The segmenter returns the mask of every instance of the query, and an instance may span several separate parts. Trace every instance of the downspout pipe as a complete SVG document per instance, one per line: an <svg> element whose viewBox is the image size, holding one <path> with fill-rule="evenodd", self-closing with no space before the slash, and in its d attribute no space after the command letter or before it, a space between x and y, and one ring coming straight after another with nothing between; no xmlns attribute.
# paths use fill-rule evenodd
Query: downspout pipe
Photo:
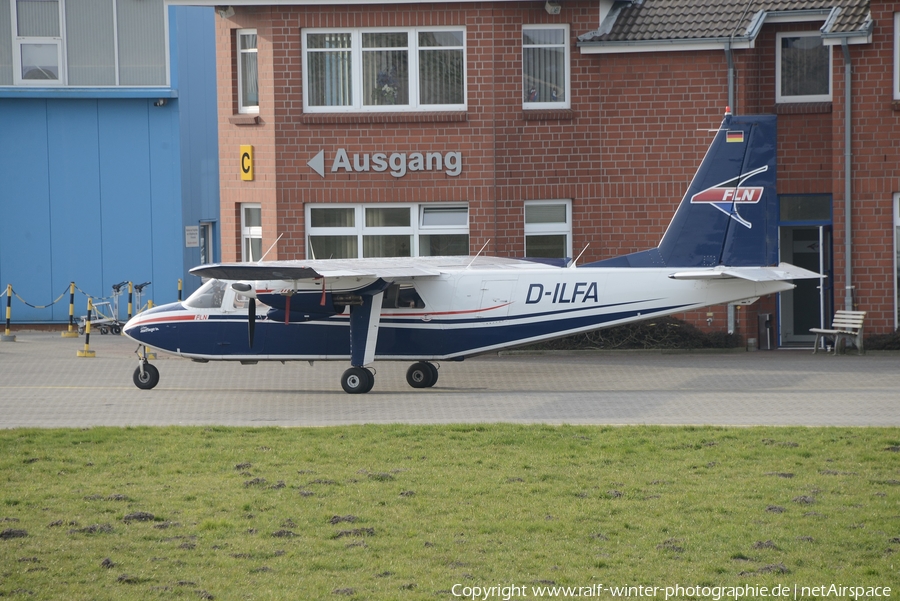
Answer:
<svg viewBox="0 0 900 601"><path fill-rule="evenodd" d="M734 103L735 93L734 89L735 85L734 80L734 65L731 44L730 40L725 43L724 47L727 63L727 84L728 106L733 114L737 114L737 108ZM736 312L734 303L728 303L726 312L727 330L729 335L733 334L736 329Z"/></svg>
<svg viewBox="0 0 900 601"><path fill-rule="evenodd" d="M849 45L847 39L843 37L841 44L844 61L844 90L845 94L844 105L844 213L845 287L845 298L844 302L845 310L854 310L853 302L852 267L852 229L851 225L852 183L851 114L851 100L852 96L851 85L852 66L850 56Z"/></svg>

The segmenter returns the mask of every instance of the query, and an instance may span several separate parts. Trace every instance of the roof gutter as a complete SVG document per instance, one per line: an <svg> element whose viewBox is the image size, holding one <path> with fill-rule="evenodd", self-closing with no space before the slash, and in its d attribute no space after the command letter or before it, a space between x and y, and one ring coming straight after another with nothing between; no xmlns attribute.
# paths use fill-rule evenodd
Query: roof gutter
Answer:
<svg viewBox="0 0 900 601"><path fill-rule="evenodd" d="M577 44L582 54L604 54L645 52L723 50L728 44L733 49L745 49L754 48L755 40L742 37L736 38L722 37L720 38L670 39L662 40L637 40L606 42L595 42L579 41Z"/></svg>
<svg viewBox="0 0 900 601"><path fill-rule="evenodd" d="M729 51L739 49L750 49L755 47L755 42L764 24L768 23L814 21L826 21L821 30L824 45L853 44L866 44L872 42L873 23L870 16L859 31L850 32L830 33L840 12L840 7L832 9L825 9L758 11L754 14L742 35L710 38L689 38L640 40L590 41L594 37L608 33L612 28L619 11L610 11L604 20L600 29L579 36L578 46L582 54L613 54L620 53L718 50Z"/></svg>

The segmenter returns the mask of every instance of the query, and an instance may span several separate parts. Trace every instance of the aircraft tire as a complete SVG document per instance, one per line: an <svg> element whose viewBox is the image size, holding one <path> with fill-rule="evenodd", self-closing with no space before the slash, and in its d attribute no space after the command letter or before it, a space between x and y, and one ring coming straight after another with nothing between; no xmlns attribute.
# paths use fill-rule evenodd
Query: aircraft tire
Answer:
<svg viewBox="0 0 900 601"><path fill-rule="evenodd" d="M351 367L344 372L341 378L341 385L344 391L349 394L360 394L369 392L372 388L374 384L374 376L371 371L363 367Z"/></svg>
<svg viewBox="0 0 900 601"><path fill-rule="evenodd" d="M157 368L151 364L145 363L143 366L143 374L141 371L141 367L136 368L133 377L134 384L140 389L148 390L153 388L159 383L159 372Z"/></svg>
<svg viewBox="0 0 900 601"><path fill-rule="evenodd" d="M410 366L406 375L407 383L414 388L427 388L433 386L437 379L437 371L434 366L427 362L417 362Z"/></svg>
<svg viewBox="0 0 900 601"><path fill-rule="evenodd" d="M433 364L429 362L425 362L425 365L427 365L431 372L432 378L428 386L429 387L433 387L437 383L439 374L438 373L438 368Z"/></svg>

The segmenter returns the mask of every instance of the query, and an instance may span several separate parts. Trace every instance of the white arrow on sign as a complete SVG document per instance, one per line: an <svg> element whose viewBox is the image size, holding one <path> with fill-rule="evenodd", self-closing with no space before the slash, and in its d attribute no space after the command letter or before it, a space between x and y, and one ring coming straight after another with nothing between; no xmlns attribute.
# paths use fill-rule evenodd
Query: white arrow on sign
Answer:
<svg viewBox="0 0 900 601"><path fill-rule="evenodd" d="M324 150L320 150L320 152L314 156L311 160L308 161L308 165L319 175L324 178L325 177Z"/></svg>

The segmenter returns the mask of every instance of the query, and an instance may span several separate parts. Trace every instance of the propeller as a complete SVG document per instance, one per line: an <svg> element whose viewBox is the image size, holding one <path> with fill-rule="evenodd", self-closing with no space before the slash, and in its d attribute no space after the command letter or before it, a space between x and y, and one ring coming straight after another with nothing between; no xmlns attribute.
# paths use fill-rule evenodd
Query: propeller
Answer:
<svg viewBox="0 0 900 601"><path fill-rule="evenodd" d="M248 335L249 347L253 348L255 332L256 310L256 296L252 285L244 282L236 282L231 284L234 290L248 297L249 301L248 306Z"/></svg>

